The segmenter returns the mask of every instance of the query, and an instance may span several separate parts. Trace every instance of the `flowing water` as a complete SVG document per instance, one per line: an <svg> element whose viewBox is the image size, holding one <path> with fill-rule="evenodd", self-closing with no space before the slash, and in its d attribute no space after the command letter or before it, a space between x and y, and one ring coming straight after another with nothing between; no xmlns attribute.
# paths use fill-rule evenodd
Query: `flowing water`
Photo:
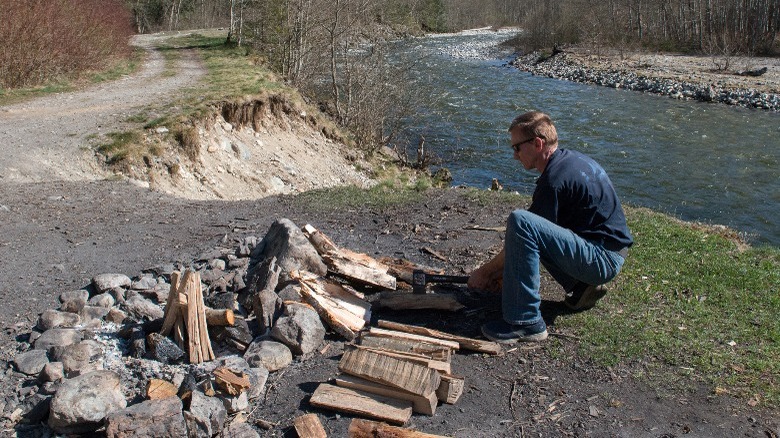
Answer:
<svg viewBox="0 0 780 438"><path fill-rule="evenodd" d="M430 37L403 44L398 49L415 59L414 72L420 95L430 97L430 102L414 116L413 130L425 138L425 147L441 159L440 165L449 169L454 177L453 184L488 188L494 177L507 189L530 194L538 174L526 171L512 158L507 127L516 115L529 110L541 110L551 115L557 126L561 147L579 150L593 157L608 171L622 201L630 205L650 207L683 219L726 225L746 234L752 242L780 246L780 228L774 223L780 214L780 114L698 102L674 100L670 98L539 77L505 66L506 60L458 59L443 51L455 45L503 37L493 34Z"/></svg>

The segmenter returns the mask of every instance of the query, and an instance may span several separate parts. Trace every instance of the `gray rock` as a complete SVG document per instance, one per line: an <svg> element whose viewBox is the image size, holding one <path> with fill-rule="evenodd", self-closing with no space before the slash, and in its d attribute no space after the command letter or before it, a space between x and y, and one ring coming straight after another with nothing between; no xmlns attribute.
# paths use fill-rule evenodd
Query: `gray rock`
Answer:
<svg viewBox="0 0 780 438"><path fill-rule="evenodd" d="M110 308L113 307L116 301L114 297L108 292L103 293L99 294L92 297L87 301L90 306Z"/></svg>
<svg viewBox="0 0 780 438"><path fill-rule="evenodd" d="M246 392L242 392L239 396L230 396L220 393L216 396L219 397L228 413L229 414L233 414L244 411L249 407L249 401L248 396Z"/></svg>
<svg viewBox="0 0 780 438"><path fill-rule="evenodd" d="M283 306L282 301L278 295L272 289L263 289L254 297L253 304L253 311L262 334L268 333L282 313Z"/></svg>
<svg viewBox="0 0 780 438"><path fill-rule="evenodd" d="M269 371L263 367L252 367L245 371L249 378L250 384L251 385L246 391L247 396L251 401L263 395L266 383L269 376Z"/></svg>
<svg viewBox="0 0 780 438"><path fill-rule="evenodd" d="M163 309L158 305L138 295L134 296L130 297L126 300L125 305L128 314L139 320L153 320L161 318L164 316Z"/></svg>
<svg viewBox="0 0 780 438"><path fill-rule="evenodd" d="M127 318L127 314L122 310L115 308L111 308L105 318L106 321L116 324L122 324L125 319Z"/></svg>
<svg viewBox="0 0 780 438"><path fill-rule="evenodd" d="M188 435L187 433L187 438L211 438L209 420L205 418L198 417L195 415L188 411L183 411L183 416L186 424Z"/></svg>
<svg viewBox="0 0 780 438"><path fill-rule="evenodd" d="M243 357L234 355L219 357L214 361L206 363L200 365L200 369L207 373L211 373L216 368L222 366L226 367L237 372L244 372L249 378L250 386L246 391L247 397L252 400L262 395L264 391L269 374L268 370L262 367L251 367Z"/></svg>
<svg viewBox="0 0 780 438"><path fill-rule="evenodd" d="M260 438L260 435L249 424L240 422L233 422L228 425L223 431L222 435L226 437L237 438Z"/></svg>
<svg viewBox="0 0 780 438"><path fill-rule="evenodd" d="M113 308L90 306L89 305L83 307L79 313L82 321L83 326L89 328L99 328L102 324L103 319L108 315Z"/></svg>
<svg viewBox="0 0 780 438"><path fill-rule="evenodd" d="M49 362L47 351L40 349L32 350L18 354L14 359L13 362L19 372L29 375L38 375Z"/></svg>
<svg viewBox="0 0 780 438"><path fill-rule="evenodd" d="M135 280L131 282L130 288L136 290L146 290L155 288L158 284L156 279L153 275L149 274L148 275L144 275Z"/></svg>
<svg viewBox="0 0 780 438"><path fill-rule="evenodd" d="M38 328L43 331L58 327L69 328L77 327L81 323L81 319L78 314L70 312L47 309L40 316L37 323Z"/></svg>
<svg viewBox="0 0 780 438"><path fill-rule="evenodd" d="M127 275L121 274L105 273L107 274L99 274L92 279L92 283L96 290L102 293L118 287L130 287L132 283L131 279Z"/></svg>
<svg viewBox="0 0 780 438"><path fill-rule="evenodd" d="M261 242L252 252L252 259L248 283L251 288L254 268L261 262L276 257L276 263L281 270L280 281L285 282L289 281L289 272L295 270L305 270L318 275L323 275L327 274L327 268L315 249L297 226L291 220L282 218L274 222ZM266 285L258 285L257 291L264 289Z"/></svg>
<svg viewBox="0 0 780 438"><path fill-rule="evenodd" d="M66 377L70 378L93 371L103 369L103 350L98 342L91 340L85 340L78 343L62 347L56 347L52 348L52 355L54 360L62 363L64 372Z"/></svg>
<svg viewBox="0 0 780 438"><path fill-rule="evenodd" d="M198 419L198 423L205 424L208 437L215 435L221 431L227 417L227 411L223 403L220 399L213 397L209 397L199 391L193 391L189 411L192 415Z"/></svg>
<svg viewBox="0 0 780 438"><path fill-rule="evenodd" d="M283 343L257 338L247 349L243 357L251 367L262 367L272 372L285 368L292 362L293 358L291 350Z"/></svg>
<svg viewBox="0 0 780 438"><path fill-rule="evenodd" d="M77 313L85 306L89 297L89 292L85 290L76 290L62 293L59 297L60 304L60 310L68 312Z"/></svg>
<svg viewBox="0 0 780 438"><path fill-rule="evenodd" d="M161 400L149 400L109 414L106 419L106 427L105 434L107 438L129 438L136 437L140 438L153 437L187 437L187 429L182 410L182 401L177 397L169 397Z"/></svg>
<svg viewBox="0 0 780 438"><path fill-rule="evenodd" d="M147 346L152 355L153 358L159 362L166 364L171 363L176 363L182 360L186 353L171 339L158 333L150 333L147 337Z"/></svg>
<svg viewBox="0 0 780 438"><path fill-rule="evenodd" d="M55 382L65 377L64 365L60 362L48 362L43 368L39 376L42 381L47 382Z"/></svg>
<svg viewBox="0 0 780 438"><path fill-rule="evenodd" d="M79 342L83 339L83 336L79 330L67 328L53 328L43 333L35 342L35 349L43 350L47 350L52 347L59 346L65 346Z"/></svg>
<svg viewBox="0 0 780 438"><path fill-rule="evenodd" d="M114 288L107 292L113 296L114 298L116 303L122 304L123 306L125 302L125 298L126 294L125 289L120 287L121 288Z"/></svg>
<svg viewBox="0 0 780 438"><path fill-rule="evenodd" d="M292 304L285 307L285 315L278 319L271 332L271 337L283 343L289 347L294 354L299 355L306 354L316 349L324 339L326 331L316 311L310 307L300 304Z"/></svg>
<svg viewBox="0 0 780 438"><path fill-rule="evenodd" d="M95 371L74 378L65 380L57 391L51 403L48 425L57 433L68 434L92 432L99 428L108 414L126 408L126 401L121 389L120 376L112 371Z"/></svg>
<svg viewBox="0 0 780 438"><path fill-rule="evenodd" d="M303 298L301 294L301 288L299 284L292 283L286 286L280 291L278 293L279 298L283 301L303 302Z"/></svg>

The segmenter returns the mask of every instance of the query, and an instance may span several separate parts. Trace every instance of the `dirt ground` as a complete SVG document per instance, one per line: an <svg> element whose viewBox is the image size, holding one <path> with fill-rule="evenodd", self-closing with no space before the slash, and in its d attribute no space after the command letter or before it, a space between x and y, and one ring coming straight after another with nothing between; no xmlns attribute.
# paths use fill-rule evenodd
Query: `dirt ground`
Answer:
<svg viewBox="0 0 780 438"><path fill-rule="evenodd" d="M463 229L470 225L500 227L509 211L506 205L483 205L463 195L463 189L430 190L423 203L383 209L368 207L315 210L289 195L242 201L194 200L164 194L124 181L109 181L81 166L69 172L49 172L47 178L37 177L68 156L50 151L52 145L67 142L75 131L53 131L53 143L36 143L41 153L25 151L24 144L40 133L25 116L1 127L0 133L26 141L2 142L0 157L16 157L21 166L12 160L0 161L0 318L0 370L6 371L17 350L17 337L30 331L41 311L55 306L59 293L84 287L94 275L111 272L137 276L143 269L174 261L187 262L208 249L233 244L246 235L262 236L274 220L287 217L300 226L311 223L329 235L341 246L373 255L401 257L456 273L467 273L501 247L501 232ZM458 354L453 360L453 372L466 377L466 390L456 405L441 405L433 417L414 415L409 426L428 433L462 437L592 436L597 437L777 437L780 430L780 412L750 407L745 400L714 394L712 388L698 381L663 383L646 380L642 361L610 368L595 365L577 354L577 343L587 341L587 333L568 334L556 329L555 319L567 316L560 304L563 292L547 279L543 279L544 313L553 337L548 342L505 349L504 355ZM318 384L334 377L344 342L333 334L326 339L328 347L270 376L266 395L250 407L249 422L260 419L276 424L271 430L257 429L261 436L293 436L291 420L305 412L317 412L330 436L345 436L350 417L312 408L307 399ZM476 338L482 323L499 316L496 298L476 297L458 289L469 309L456 313L424 311L402 312L376 311L373 317L417 324ZM4 372L0 374L0 420L3 436L39 436L39 429L16 428L9 418L18 384ZM106 110L107 116L95 116L101 129L109 129L114 111ZM443 261L421 251L422 246L432 248L445 257ZM0 121L13 117L14 109L0 108Z"/></svg>

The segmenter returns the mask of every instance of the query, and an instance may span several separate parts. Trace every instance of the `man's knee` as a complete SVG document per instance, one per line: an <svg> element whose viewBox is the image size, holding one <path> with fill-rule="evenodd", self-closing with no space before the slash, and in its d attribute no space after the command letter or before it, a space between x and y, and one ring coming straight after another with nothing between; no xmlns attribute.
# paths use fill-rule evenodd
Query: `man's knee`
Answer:
<svg viewBox="0 0 780 438"><path fill-rule="evenodd" d="M525 233L532 228L532 224L534 220L535 215L527 210L519 209L512 212L509 216L507 222L507 231L513 231L519 233Z"/></svg>

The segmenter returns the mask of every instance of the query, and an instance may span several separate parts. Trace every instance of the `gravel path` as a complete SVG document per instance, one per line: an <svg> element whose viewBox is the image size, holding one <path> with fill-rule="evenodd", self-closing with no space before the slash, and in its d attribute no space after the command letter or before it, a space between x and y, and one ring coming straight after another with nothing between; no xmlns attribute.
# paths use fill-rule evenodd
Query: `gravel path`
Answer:
<svg viewBox="0 0 780 438"><path fill-rule="evenodd" d="M152 49L159 36L142 35L134 37L133 44L148 50L148 54L140 73L97 85L78 92L60 93L22 103L0 108L0 182L37 182L57 180L70 181L94 180L103 176L103 172L95 164L91 150L86 146L88 135L115 131L136 110L151 103L160 101L181 88L194 84L204 71L195 58L192 51L184 51L177 62L175 75L164 76L165 62L161 53Z"/></svg>

